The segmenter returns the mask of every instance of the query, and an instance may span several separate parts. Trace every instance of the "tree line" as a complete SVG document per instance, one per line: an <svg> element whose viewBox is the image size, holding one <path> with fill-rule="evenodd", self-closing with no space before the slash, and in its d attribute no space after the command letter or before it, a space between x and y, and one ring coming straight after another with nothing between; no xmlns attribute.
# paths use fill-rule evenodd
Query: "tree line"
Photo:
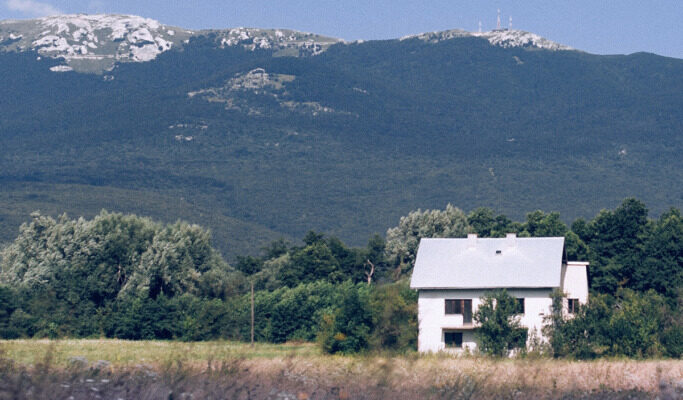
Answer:
<svg viewBox="0 0 683 400"><path fill-rule="evenodd" d="M241 256L230 266L212 246L210 231L189 223L162 224L140 216L103 212L91 220L32 214L31 221L22 225L17 238L0 252L0 335L4 338L33 337L107 337L129 339L211 340L220 338L250 340L251 285L254 289L255 340L279 343L292 340L317 341L324 351L349 353L374 349L411 350L417 346L417 294L407 286L421 237L463 237L472 231L483 237L502 237L511 231L521 236L565 236L568 259L589 261L590 302L573 319L549 318L546 325L549 341L542 351L561 357L591 358L608 355L680 357L683 347L681 307L683 272L683 223L679 209L672 208L655 219L648 218L647 206L635 199L627 199L615 210L603 210L591 220L577 219L568 227L557 213L532 212L520 223L483 207L467 213L449 204L444 210L415 210L404 217L383 236L373 235L364 248L348 247L338 238L311 231L298 244L277 240L264 247L258 256ZM488 345L482 335L483 351L500 355L502 335ZM511 322L509 316L498 317L498 321Z"/></svg>

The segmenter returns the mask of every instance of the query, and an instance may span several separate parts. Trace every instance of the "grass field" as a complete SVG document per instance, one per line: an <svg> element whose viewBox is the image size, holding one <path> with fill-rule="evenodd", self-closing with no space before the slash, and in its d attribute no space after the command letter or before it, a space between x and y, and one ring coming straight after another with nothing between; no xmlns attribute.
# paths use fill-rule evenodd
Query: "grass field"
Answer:
<svg viewBox="0 0 683 400"><path fill-rule="evenodd" d="M76 400L96 391L104 398L121 398L121 392L136 394L132 397L141 399L172 398L158 394L170 392L191 394L196 398L212 397L219 392L218 398L367 398L387 397L404 398L558 398L667 398L667 392L675 398L682 393L676 391L683 381L683 360L602 360L586 362L544 359L494 360L475 357L455 358L441 355L421 356L414 353L400 356L375 355L359 356L323 356L314 344L256 344L253 348L247 344L232 342L213 342L191 343L155 341L85 340L17 340L0 342L2 363L0 381L16 383L13 390L4 389L0 383L0 398L20 398L27 384L32 395L24 398L53 398L56 389L67 398L72 395ZM47 397L35 396L38 392L45 393ZM156 387L155 391L147 391L149 387Z"/></svg>
<svg viewBox="0 0 683 400"><path fill-rule="evenodd" d="M40 340L18 340L0 341L0 349L6 357L24 365L34 365L43 361L46 355L50 350L53 365L60 367L67 367L72 357L83 357L91 361L106 360L115 368L125 368L140 364L146 364L156 367L172 362L180 361L192 365L197 365L211 361L246 359L261 359L266 360L287 357L313 357L320 356L320 352L316 345L310 343L274 344L256 343L253 348L248 344L224 341L214 342L142 341L132 341L109 339L98 339L52 340L42 339Z"/></svg>

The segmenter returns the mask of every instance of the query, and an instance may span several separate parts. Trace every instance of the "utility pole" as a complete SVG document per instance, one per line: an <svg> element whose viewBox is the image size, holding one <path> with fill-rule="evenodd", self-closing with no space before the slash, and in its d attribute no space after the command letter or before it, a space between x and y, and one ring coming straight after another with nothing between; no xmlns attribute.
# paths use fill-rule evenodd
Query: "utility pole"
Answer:
<svg viewBox="0 0 683 400"><path fill-rule="evenodd" d="M250 281L251 285L251 347L255 346L254 345L254 325L255 321L254 300L254 286L253 279Z"/></svg>

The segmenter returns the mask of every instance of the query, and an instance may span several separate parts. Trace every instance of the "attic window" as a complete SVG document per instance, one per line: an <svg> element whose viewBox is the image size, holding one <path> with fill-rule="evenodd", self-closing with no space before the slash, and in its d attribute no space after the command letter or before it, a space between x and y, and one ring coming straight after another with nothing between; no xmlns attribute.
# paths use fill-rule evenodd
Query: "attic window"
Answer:
<svg viewBox="0 0 683 400"><path fill-rule="evenodd" d="M498 255L502 254L502 250L496 250L496 254Z"/></svg>

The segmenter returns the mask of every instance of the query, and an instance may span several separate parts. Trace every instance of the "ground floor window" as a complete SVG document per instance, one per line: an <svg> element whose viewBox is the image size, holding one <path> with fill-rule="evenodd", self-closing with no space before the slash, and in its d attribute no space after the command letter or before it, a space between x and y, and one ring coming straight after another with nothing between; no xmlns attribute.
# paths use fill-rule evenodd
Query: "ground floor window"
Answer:
<svg viewBox="0 0 683 400"><path fill-rule="evenodd" d="M446 348L462 348L463 340L463 332L448 331L444 331L444 342Z"/></svg>
<svg viewBox="0 0 683 400"><path fill-rule="evenodd" d="M568 313L570 314L574 314L578 311L578 307L579 303L578 299L571 298L569 299L568 300Z"/></svg>

